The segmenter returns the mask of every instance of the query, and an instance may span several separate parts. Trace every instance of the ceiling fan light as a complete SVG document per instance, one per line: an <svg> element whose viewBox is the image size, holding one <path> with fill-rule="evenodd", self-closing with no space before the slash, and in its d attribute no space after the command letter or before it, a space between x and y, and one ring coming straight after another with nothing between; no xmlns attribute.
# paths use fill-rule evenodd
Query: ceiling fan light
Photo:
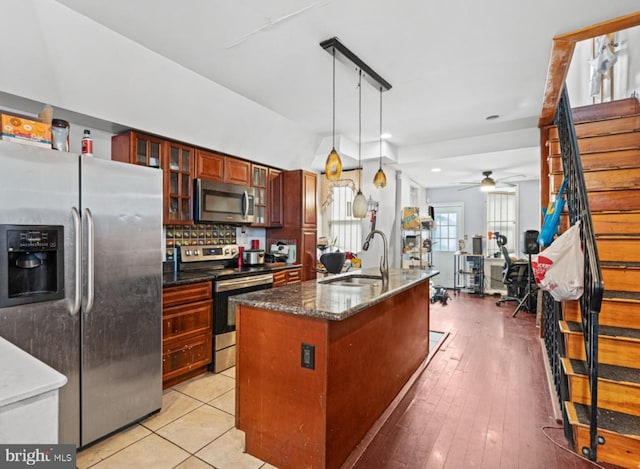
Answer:
<svg viewBox="0 0 640 469"><path fill-rule="evenodd" d="M378 171L376 173L373 182L375 187L379 189L386 187L387 181L386 175L385 174L381 167L380 167Z"/></svg>
<svg viewBox="0 0 640 469"><path fill-rule="evenodd" d="M342 163L340 157L334 147L332 149L326 160L325 167L325 173L328 180L333 181L339 180L341 178L342 170Z"/></svg>
<svg viewBox="0 0 640 469"><path fill-rule="evenodd" d="M361 219L365 218L367 213L368 203L365 197L359 189L352 203L352 217Z"/></svg>
<svg viewBox="0 0 640 469"><path fill-rule="evenodd" d="M485 177L481 182L480 186L480 190L483 192L490 192L494 190L495 190L495 182L492 178L488 177Z"/></svg>

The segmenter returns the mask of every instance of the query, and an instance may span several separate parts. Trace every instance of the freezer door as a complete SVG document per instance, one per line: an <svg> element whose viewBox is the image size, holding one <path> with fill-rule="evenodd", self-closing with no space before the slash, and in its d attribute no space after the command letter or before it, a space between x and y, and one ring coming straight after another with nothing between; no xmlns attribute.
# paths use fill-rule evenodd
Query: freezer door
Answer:
<svg viewBox="0 0 640 469"><path fill-rule="evenodd" d="M56 151L15 143L0 141L0 224L37 225L62 225L64 241L64 299L0 308L0 335L63 374L67 377L67 384L59 390L59 442L78 445L80 440L79 427L79 364L80 316L72 314L76 296L75 282L77 273L74 268L76 257L75 237L79 233L74 223L73 208L79 208L79 185L78 156ZM6 253L0 253L0 259L6 263Z"/></svg>
<svg viewBox="0 0 640 469"><path fill-rule="evenodd" d="M83 221L83 267L82 358L82 447L161 408L162 382L161 372L162 284L162 174L160 170L84 156L81 160L81 210Z"/></svg>

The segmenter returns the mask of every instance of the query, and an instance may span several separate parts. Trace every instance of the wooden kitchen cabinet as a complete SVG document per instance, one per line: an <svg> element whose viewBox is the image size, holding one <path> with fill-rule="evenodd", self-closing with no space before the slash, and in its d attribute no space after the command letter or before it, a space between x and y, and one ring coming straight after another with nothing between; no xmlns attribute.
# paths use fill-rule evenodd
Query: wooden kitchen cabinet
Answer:
<svg viewBox="0 0 640 469"><path fill-rule="evenodd" d="M283 199L283 227L268 228L268 238L275 239L295 240L296 246L296 264L300 264L302 268L301 275L301 281L316 279L316 250L317 224L316 217L317 213L316 204L317 174L303 170L283 171L283 187L282 192L287 195Z"/></svg>
<svg viewBox="0 0 640 469"><path fill-rule="evenodd" d="M255 219L251 226L262 227L266 226L268 222L267 217L268 187L268 168L257 164L251 164L251 171L252 176L251 181L251 185L256 191L256 196L254 201Z"/></svg>
<svg viewBox="0 0 640 469"><path fill-rule="evenodd" d="M242 185L247 187L251 185L251 164L250 162L227 156L225 156L224 171L224 182L234 184Z"/></svg>
<svg viewBox="0 0 640 469"><path fill-rule="evenodd" d="M213 312L212 287L211 282L199 282L192 284L167 287L163 289L163 353L162 357L163 375L163 388L169 387L199 374L206 372L208 365L212 364Z"/></svg>
<svg viewBox="0 0 640 469"><path fill-rule="evenodd" d="M293 268L279 271L273 273L273 288L300 283L301 283L302 277L301 268Z"/></svg>
<svg viewBox="0 0 640 469"><path fill-rule="evenodd" d="M296 268L292 269L285 270L286 274L286 281L287 285L296 284L301 282L302 277L301 268Z"/></svg>
<svg viewBox="0 0 640 469"><path fill-rule="evenodd" d="M283 224L283 178L282 171L273 168L269 168L268 175L268 220L267 222L269 227L281 227Z"/></svg>
<svg viewBox="0 0 640 469"><path fill-rule="evenodd" d="M161 164L162 154L164 150L165 140L157 137L150 136L133 131L128 131L112 137L112 160L151 167L160 168Z"/></svg>
<svg viewBox="0 0 640 469"><path fill-rule="evenodd" d="M165 187L165 217L164 219L166 224L191 224L193 221L192 201L193 197L193 177L195 165L195 152L194 148L173 142L166 142L167 151L165 156L166 161L162 166L164 171Z"/></svg>
<svg viewBox="0 0 640 469"><path fill-rule="evenodd" d="M131 130L112 137L112 160L159 168L163 169L163 224L193 224L192 207L193 179L195 172L195 149L190 146Z"/></svg>
<svg viewBox="0 0 640 469"><path fill-rule="evenodd" d="M288 195L283 199L284 217L284 226L296 226L315 229L317 225L317 212L316 208L317 204L316 200L317 192L317 174L304 170L284 171L284 192Z"/></svg>
<svg viewBox="0 0 640 469"><path fill-rule="evenodd" d="M198 178L215 181L224 181L224 163L225 157L219 154L200 149L196 149L196 178Z"/></svg>

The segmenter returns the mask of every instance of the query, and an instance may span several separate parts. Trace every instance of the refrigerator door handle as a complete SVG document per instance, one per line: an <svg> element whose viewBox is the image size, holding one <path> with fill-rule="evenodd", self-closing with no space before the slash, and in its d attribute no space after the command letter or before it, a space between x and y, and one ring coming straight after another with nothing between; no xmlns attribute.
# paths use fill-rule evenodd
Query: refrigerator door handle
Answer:
<svg viewBox="0 0 640 469"><path fill-rule="evenodd" d="M91 212L88 208L84 210L87 220L87 227L88 231L87 236L87 304L84 313L89 314L93 307L95 294L94 257L94 220Z"/></svg>
<svg viewBox="0 0 640 469"><path fill-rule="evenodd" d="M75 240L75 287L73 307L72 306L71 315L73 316L77 315L81 307L82 291L82 284L81 271L82 267L81 248L81 241L82 237L81 230L81 224L80 213L76 207L72 207L71 212L73 220Z"/></svg>

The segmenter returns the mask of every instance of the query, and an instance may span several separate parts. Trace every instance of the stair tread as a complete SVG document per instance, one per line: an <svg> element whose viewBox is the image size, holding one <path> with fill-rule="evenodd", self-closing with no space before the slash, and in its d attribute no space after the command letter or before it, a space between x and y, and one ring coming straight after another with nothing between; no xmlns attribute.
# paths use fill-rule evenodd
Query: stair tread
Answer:
<svg viewBox="0 0 640 469"><path fill-rule="evenodd" d="M621 337L637 339L640 339L640 329L634 329L611 326L599 325L599 336ZM571 332L582 332L582 324L578 322L569 321L565 321L568 327Z"/></svg>
<svg viewBox="0 0 640 469"><path fill-rule="evenodd" d="M616 381L640 384L640 369L599 363L598 366L598 377L604 379ZM574 372L577 374L586 376L588 373L586 364L583 360L570 359L571 366Z"/></svg>
<svg viewBox="0 0 640 469"><path fill-rule="evenodd" d="M597 412L598 420L598 427L621 434L632 435L640 438L640 417L635 416L628 414L614 411L606 409L598 408ZM573 403L580 423L584 425L589 425L590 419L590 410L589 406L577 403Z"/></svg>
<svg viewBox="0 0 640 469"><path fill-rule="evenodd" d="M603 297L605 299L632 300L636 301L640 301L640 292L615 291L611 290L605 290Z"/></svg>

